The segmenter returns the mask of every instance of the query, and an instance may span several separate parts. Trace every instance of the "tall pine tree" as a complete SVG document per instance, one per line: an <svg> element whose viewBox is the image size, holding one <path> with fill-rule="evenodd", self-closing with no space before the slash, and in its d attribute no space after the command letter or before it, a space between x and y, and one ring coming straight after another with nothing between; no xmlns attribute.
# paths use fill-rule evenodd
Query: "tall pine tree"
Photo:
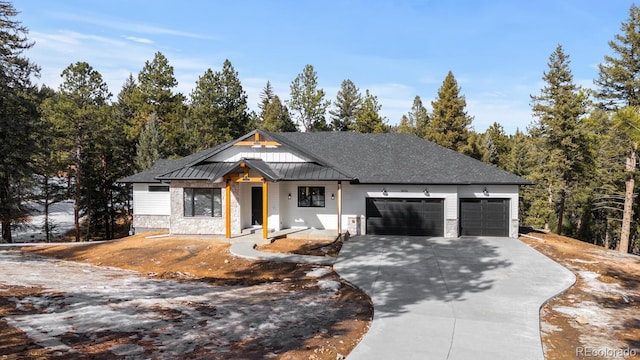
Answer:
<svg viewBox="0 0 640 360"><path fill-rule="evenodd" d="M334 108L328 111L331 116L331 126L334 131L348 131L352 130L356 119L356 114L358 110L362 105L363 100L359 90L351 80L347 79L342 82L341 87L336 96L336 99L333 104Z"/></svg>
<svg viewBox="0 0 640 360"><path fill-rule="evenodd" d="M312 65L309 64L304 67L303 72L299 74L292 82L290 86L291 93L289 103L289 109L295 113L297 122L305 132L320 131L327 131L329 127L326 122L325 114L330 101L324 99L325 93L323 89L318 89L317 78L317 74Z"/></svg>
<svg viewBox="0 0 640 360"><path fill-rule="evenodd" d="M430 125L426 129L425 138L440 145L459 152L467 145L469 134L469 128L472 122L472 118L466 112L466 101L464 96L460 95L460 89L452 72L450 70L438 92L436 100L432 102L432 112Z"/></svg>
<svg viewBox="0 0 640 360"><path fill-rule="evenodd" d="M2 242L12 242L11 225L24 219L26 211L23 200L24 183L30 176L33 170L32 159L36 151L36 139L39 128L37 124L37 90L32 84L30 80L39 73L39 68L23 55L24 51L32 47L33 43L29 42L27 37L28 31L20 22L15 20L17 13L13 6L10 2L0 1L0 8L0 155L0 213L0 224L2 228Z"/></svg>
<svg viewBox="0 0 640 360"><path fill-rule="evenodd" d="M538 172L545 174L546 181L541 181L538 186L545 186L548 192L549 207L556 209L557 229L558 234L562 234L564 214L567 199L577 187L579 181L587 171L591 170L594 163L594 155L582 119L586 112L586 97L573 82L573 76L569 67L570 61L568 56L564 52L562 46L558 45L556 49L551 55L548 62L549 70L543 74L545 85L539 96L531 96L533 107L533 113L538 119L535 134L539 138L545 160Z"/></svg>

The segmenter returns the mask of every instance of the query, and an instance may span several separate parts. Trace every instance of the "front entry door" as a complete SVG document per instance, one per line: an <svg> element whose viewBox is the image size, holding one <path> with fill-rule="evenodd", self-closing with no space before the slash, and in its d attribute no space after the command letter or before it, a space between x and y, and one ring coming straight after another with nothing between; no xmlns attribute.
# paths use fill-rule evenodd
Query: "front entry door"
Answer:
<svg viewBox="0 0 640 360"><path fill-rule="evenodd" d="M260 187L252 187L251 194L251 218L252 216L251 225L262 225L263 219L263 189Z"/></svg>

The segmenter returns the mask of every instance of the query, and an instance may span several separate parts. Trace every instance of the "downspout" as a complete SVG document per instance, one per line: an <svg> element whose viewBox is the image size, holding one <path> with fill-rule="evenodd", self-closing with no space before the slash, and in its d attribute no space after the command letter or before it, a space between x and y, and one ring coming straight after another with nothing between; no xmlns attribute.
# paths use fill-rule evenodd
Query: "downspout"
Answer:
<svg viewBox="0 0 640 360"><path fill-rule="evenodd" d="M337 212L338 220L337 225L338 223L338 227L337 231L339 237L340 236L342 232L342 188L341 181L338 181L337 190Z"/></svg>

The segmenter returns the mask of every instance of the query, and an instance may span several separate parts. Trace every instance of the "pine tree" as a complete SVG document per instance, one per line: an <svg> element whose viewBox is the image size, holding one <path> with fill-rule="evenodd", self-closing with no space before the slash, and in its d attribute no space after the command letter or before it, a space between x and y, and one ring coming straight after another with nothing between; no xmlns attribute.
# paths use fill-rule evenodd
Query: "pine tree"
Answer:
<svg viewBox="0 0 640 360"><path fill-rule="evenodd" d="M428 112L421 99L420 96L416 95L413 102L411 110L408 115L409 123L414 124L415 128L414 134L422 138L425 138L428 128L430 124L430 118Z"/></svg>
<svg viewBox="0 0 640 360"><path fill-rule="evenodd" d="M266 105L262 114L262 121L260 125L260 129L271 132L294 132L298 131L295 123L291 119L287 107L283 105L280 99L277 95L273 95L272 100Z"/></svg>
<svg viewBox="0 0 640 360"><path fill-rule="evenodd" d="M202 150L236 138L251 130L252 123L248 112L247 97L238 78L238 74L233 67L230 61L226 59L220 72L213 72L210 68L198 80L194 89L191 94L191 103L189 109L190 142L192 151Z"/></svg>
<svg viewBox="0 0 640 360"><path fill-rule="evenodd" d="M506 134L502 125L496 122L495 122L484 132L486 155L486 162L495 165L500 168L505 169L507 168L507 158L510 152L510 143L509 138Z"/></svg>
<svg viewBox="0 0 640 360"><path fill-rule="evenodd" d="M438 95L436 100L432 102L432 112L430 125L426 128L425 138L440 145L459 152L467 145L469 134L469 127L472 122L472 118L465 112L466 102L464 96L460 95L460 89L451 70L443 82L442 86L438 91Z"/></svg>
<svg viewBox="0 0 640 360"><path fill-rule="evenodd" d="M158 119L155 113L152 113L149 117L139 137L139 141L137 145L137 151L135 163L138 169L142 171L149 168L158 160L162 158L161 150L161 146L163 139Z"/></svg>
<svg viewBox="0 0 640 360"><path fill-rule="evenodd" d="M29 42L27 37L28 31L22 24L14 19L18 14L10 2L0 1L0 140L0 217L0 224L2 228L2 241L11 242L12 236L11 227L13 223L20 222L26 214L23 198L25 188L24 184L29 178L33 170L32 158L36 151L36 140L39 129L37 125L37 90L32 84L30 80L39 74L39 68L23 55L24 51L32 47L33 43Z"/></svg>
<svg viewBox="0 0 640 360"><path fill-rule="evenodd" d="M384 133L389 132L388 126L386 125L385 120L379 113L382 106L378 104L377 97L371 94L367 88L362 105L355 113L355 122L353 128L356 132L365 133Z"/></svg>
<svg viewBox="0 0 640 360"><path fill-rule="evenodd" d="M363 100L359 90L352 81L347 79L342 82L341 87L337 94L336 99L334 102L334 109L329 110L329 114L331 115L331 126L334 131L348 131L353 129L357 111L362 105Z"/></svg>
<svg viewBox="0 0 640 360"><path fill-rule="evenodd" d="M415 135L416 133L416 129L414 124L410 117L406 115L403 115L398 125L395 129L395 132Z"/></svg>
<svg viewBox="0 0 640 360"><path fill-rule="evenodd" d="M599 65L599 77L594 81L599 87L599 97L604 100L604 104L609 108L615 109L622 106L640 107L640 10L634 3L630 8L628 21L622 23L621 29L623 33L615 35L615 40L609 42L609 46L617 56L605 56L605 62Z"/></svg>
<svg viewBox="0 0 640 360"><path fill-rule="evenodd" d="M583 124L582 119L586 112L586 97L573 82L573 76L569 68L570 61L568 55L564 54L563 47L559 45L549 58L549 71L544 73L543 79L546 84L539 96L531 96L534 114L539 120L537 126L537 133L541 140L543 153L547 156L539 171L545 174L549 181L545 182L549 192L549 206L555 209L557 200L557 233L562 234L564 214L567 199L576 188L579 181L594 163L594 155Z"/></svg>
<svg viewBox="0 0 640 360"><path fill-rule="evenodd" d="M260 110L262 114L269 103L270 104L273 101L275 94L272 87L270 83L270 81L267 81L265 88L261 91L260 96L261 101L258 105L258 106Z"/></svg>
<svg viewBox="0 0 640 360"><path fill-rule="evenodd" d="M88 160L93 152L93 147L109 135L103 130L108 116L106 103L110 96L107 86L100 73L95 70L86 62L79 62L68 66L61 74L63 81L56 96L45 101L42 106L44 114L58 135L55 147L67 153L65 170L73 174L75 185L73 193L75 202L74 209L75 237L76 241L80 241L80 216L82 207L90 210L84 190L94 188L85 184L85 178L90 179L93 175L90 168L84 168L88 164L94 165Z"/></svg>
<svg viewBox="0 0 640 360"><path fill-rule="evenodd" d="M180 93L174 93L173 89L179 84L174 76L174 69L169 63L167 58L158 51L151 62L146 61L143 68L138 75L138 83L132 95L132 102L136 110L136 115L131 121L129 138L137 142L139 134L151 112L156 114L165 137L165 142L163 146L167 155L180 156L188 155L190 151L185 145L184 139L187 135L185 131L184 120L186 110L184 96Z"/></svg>
<svg viewBox="0 0 640 360"><path fill-rule="evenodd" d="M325 91L317 88L317 75L313 66L308 64L304 67L303 72L299 74L292 82L290 86L291 91L289 103L289 107L296 115L297 124L306 132L329 130L325 117L326 110L331 101L324 100Z"/></svg>

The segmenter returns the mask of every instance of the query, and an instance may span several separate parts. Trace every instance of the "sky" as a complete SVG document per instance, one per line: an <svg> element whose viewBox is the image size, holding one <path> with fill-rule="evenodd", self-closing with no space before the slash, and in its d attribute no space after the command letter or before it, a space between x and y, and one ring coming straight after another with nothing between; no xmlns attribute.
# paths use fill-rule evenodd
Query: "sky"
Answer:
<svg viewBox="0 0 640 360"><path fill-rule="evenodd" d="M289 100L291 83L308 63L317 71L318 87L325 91L327 100L334 101L344 79L351 79L364 95L367 89L376 97L389 124L398 124L403 114L410 112L414 97L419 95L429 111L448 72L453 73L467 102L467 113L474 118L472 127L481 133L494 122L500 123L509 135L524 129L533 121L530 95L538 95L544 84L542 77L548 69L548 58L560 44L570 59L575 84L594 89L593 82L606 55L613 55L608 44L628 19L631 2L615 0L543 0L531 1L509 0L388 0L327 0L323 1L263 0L220 1L216 0L113 0L105 1L71 0L13 0L14 6L20 13L16 19L29 29L28 38L36 43L25 55L41 67L41 77L35 82L56 88L60 85L62 71L72 63L84 61L101 73L115 99L129 74L137 75L147 61L152 61L157 51L166 56L179 84L175 90L189 96L198 79L208 69L219 71L227 58L237 71L251 109L256 110L261 91L269 80L279 98Z"/></svg>

